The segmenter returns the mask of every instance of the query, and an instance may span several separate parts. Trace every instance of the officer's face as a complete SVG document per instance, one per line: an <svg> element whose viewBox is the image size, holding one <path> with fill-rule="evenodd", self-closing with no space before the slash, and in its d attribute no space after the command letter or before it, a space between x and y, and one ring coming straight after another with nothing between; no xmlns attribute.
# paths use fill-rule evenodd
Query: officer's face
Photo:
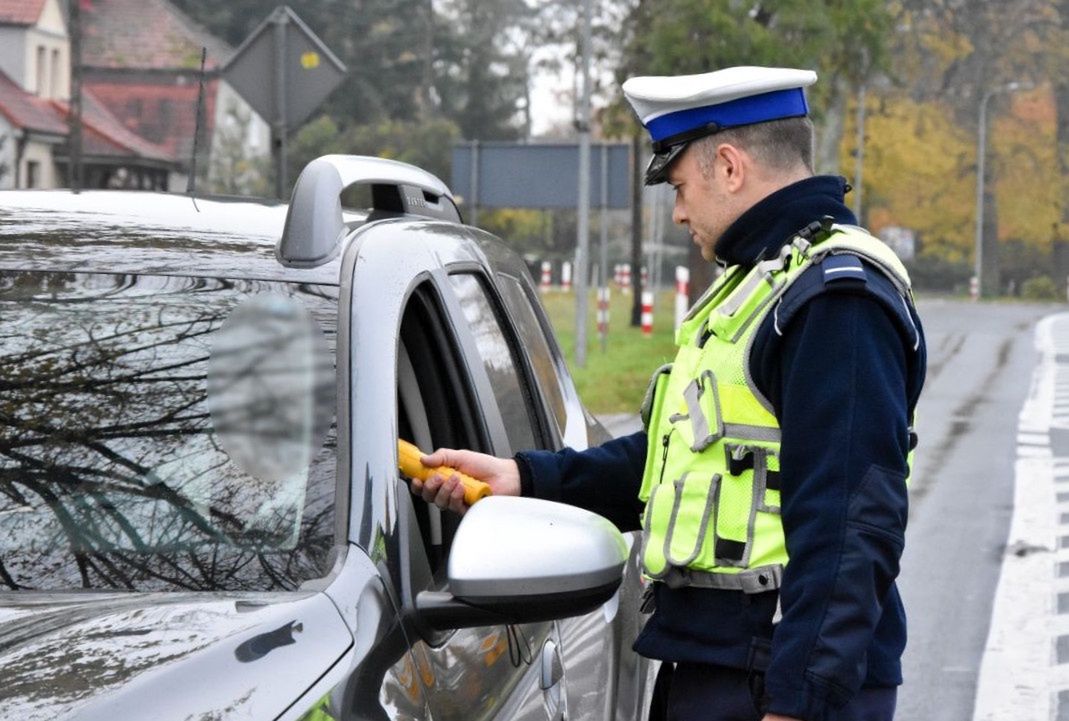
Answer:
<svg viewBox="0 0 1069 721"><path fill-rule="evenodd" d="M673 222L687 227L693 242L700 248L703 258L710 261L714 259L714 247L718 239L739 214L733 209L736 200L725 185L718 165L720 158L715 159L708 173L702 173L698 158L698 151L692 143L673 163L668 174L668 181L676 193L673 215Z"/></svg>

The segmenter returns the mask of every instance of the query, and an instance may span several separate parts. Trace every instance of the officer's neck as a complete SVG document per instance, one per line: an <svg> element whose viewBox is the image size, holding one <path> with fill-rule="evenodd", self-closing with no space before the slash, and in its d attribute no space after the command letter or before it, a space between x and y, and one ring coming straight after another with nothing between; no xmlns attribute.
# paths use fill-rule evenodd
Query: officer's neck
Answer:
<svg viewBox="0 0 1069 721"><path fill-rule="evenodd" d="M825 216L831 216L837 223L854 224L857 220L844 203L846 180L836 176L814 176L801 179L774 190L757 201L728 227L716 244L715 251L718 260L729 265L751 265L775 251L794 233L810 223Z"/></svg>

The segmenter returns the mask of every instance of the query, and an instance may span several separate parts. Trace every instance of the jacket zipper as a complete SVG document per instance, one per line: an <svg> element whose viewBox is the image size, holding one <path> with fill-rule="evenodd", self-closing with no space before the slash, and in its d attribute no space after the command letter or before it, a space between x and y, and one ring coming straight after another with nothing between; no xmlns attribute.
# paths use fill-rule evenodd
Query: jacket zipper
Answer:
<svg viewBox="0 0 1069 721"><path fill-rule="evenodd" d="M663 483L663 479L666 471L666 464L668 453L670 437L675 430L673 427L669 432L662 437L662 444L663 450L662 454L660 474L658 484Z"/></svg>

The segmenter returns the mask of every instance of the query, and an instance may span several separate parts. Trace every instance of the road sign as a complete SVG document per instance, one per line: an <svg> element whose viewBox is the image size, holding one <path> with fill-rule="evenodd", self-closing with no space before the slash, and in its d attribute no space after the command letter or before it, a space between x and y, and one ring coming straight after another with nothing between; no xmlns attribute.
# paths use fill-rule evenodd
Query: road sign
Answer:
<svg viewBox="0 0 1069 721"><path fill-rule="evenodd" d="M462 198L469 208L576 208L578 193L579 147L577 143L557 143L533 144L494 141L489 142L455 144L453 151L451 191ZM592 171L590 197L596 199L604 198L607 208L621 209L630 207L630 144L603 144L597 143L591 146L591 167L600 168L605 153L607 194L603 197L601 187L603 173Z"/></svg>
<svg viewBox="0 0 1069 721"><path fill-rule="evenodd" d="M280 6L243 42L224 69L224 77L263 118L275 121L279 108L279 88L276 80L285 80L280 94L285 98L285 120L290 127L300 125L344 79L348 70L289 7ZM283 47L278 48L276 28L279 24L284 28ZM284 73L272 73L276 59L281 56Z"/></svg>
<svg viewBox="0 0 1069 721"><path fill-rule="evenodd" d="M286 186L285 167L285 142L289 129L301 125L344 79L347 68L288 6L278 6L241 45L223 70L223 77L259 114L271 123L278 166L278 188L280 198Z"/></svg>

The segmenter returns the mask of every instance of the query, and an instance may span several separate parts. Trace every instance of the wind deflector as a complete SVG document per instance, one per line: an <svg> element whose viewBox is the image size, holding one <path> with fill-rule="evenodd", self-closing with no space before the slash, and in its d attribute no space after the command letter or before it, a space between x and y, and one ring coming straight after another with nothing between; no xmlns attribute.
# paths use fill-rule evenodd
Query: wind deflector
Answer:
<svg viewBox="0 0 1069 721"><path fill-rule="evenodd" d="M337 255L348 230L344 222L340 197L343 191L355 185L371 185L373 206L371 210L374 215L405 215L457 222L462 221L448 187L437 177L417 167L397 161L365 156L327 155L314 160L302 170L293 191L282 237L277 246L277 254L281 264L292 267L314 267L327 262Z"/></svg>

